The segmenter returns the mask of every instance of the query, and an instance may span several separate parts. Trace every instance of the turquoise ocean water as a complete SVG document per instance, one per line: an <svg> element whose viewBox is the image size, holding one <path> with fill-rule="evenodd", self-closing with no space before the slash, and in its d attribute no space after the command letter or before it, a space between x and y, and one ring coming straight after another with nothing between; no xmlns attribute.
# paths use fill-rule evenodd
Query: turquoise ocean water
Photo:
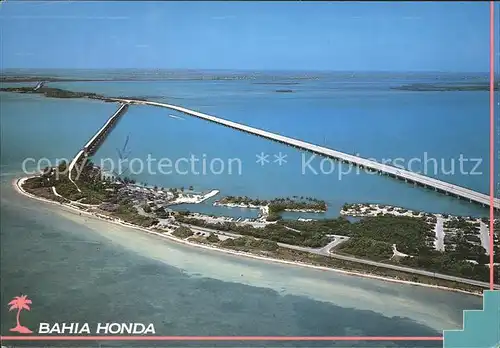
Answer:
<svg viewBox="0 0 500 348"><path fill-rule="evenodd" d="M12 180L20 174L24 158L71 158L116 109L116 104L92 101L48 99L38 96L1 93L0 97L1 143L1 300L4 305L21 291L33 299L32 312L23 314L25 325L34 326L41 321L115 321L154 322L159 334L174 335L438 335L442 328L460 328L463 309L480 308L482 299L472 296L243 259L197 250L158 240L138 232L91 221L19 196L12 190ZM50 83L56 87L115 95L143 96L172 103L348 152L378 159L423 157L426 151L429 158L482 158L481 175L432 174L447 181L488 193L488 94L484 92L406 92L389 90L387 86L420 80L414 78L344 81L316 80L284 85L280 82L239 80L221 81L190 80L107 82L72 82ZM131 157L176 158L194 156L219 159L240 158L242 165L241 175L139 175L138 180L165 187L193 186L196 191L219 189L222 195L244 195L263 198L298 195L325 199L329 205L327 216L335 216L344 202L376 202L429 211L471 215L487 215L487 209L379 176L352 173L338 178L338 169L329 175L301 174L301 153L293 149L160 108L133 106L120 121L95 157L97 164L101 158L117 158L117 148L122 148L127 139ZM287 155L287 164L257 164L255 154L262 152L272 155L281 152ZM207 212L238 215L247 213L239 210L217 209L209 202L189 209ZM7 333L14 313L2 310L2 334ZM276 93L275 89L293 89L294 93ZM311 163L318 168L320 158Z"/></svg>
<svg viewBox="0 0 500 348"><path fill-rule="evenodd" d="M248 80L189 80L106 82L62 82L49 84L54 87L80 91L90 91L111 96L136 96L171 103L300 139L316 144L380 161L397 161L407 167L411 162L413 171L425 171L428 175L487 194L489 189L489 102L488 92L418 92L389 90L390 86L419 82L429 82L429 78L411 76L406 78L338 77L334 75L312 80L289 80L284 78ZM148 184L169 187L194 186L195 190L219 189L222 195L244 195L266 199L281 196L311 196L326 200L330 206L327 216L335 216L344 203L364 202L390 204L418 210L466 215L486 215L487 209L387 178L368 174L335 162L325 161L318 157L310 160L311 155L288 147L161 108L133 106L113 131L94 158L98 164L102 158L112 158L117 166L119 150L127 143L129 159L137 158L145 162L148 156L157 160L153 165L161 158L167 158L173 162L192 155L208 164L214 163L215 172L201 173L201 166L194 171L181 162L180 171L189 173L152 174L144 170L135 178ZM5 142L24 140L26 150L7 153L2 156L2 162L20 162L30 153L34 157L73 156L114 111L115 105L79 100L41 100L39 96L18 96L3 94L3 128ZM62 141L34 147L40 150L33 152L34 141L45 142L45 135L39 140L17 126L20 117L39 131L52 129ZM210 202L189 209L198 211L239 215L244 212L212 207ZM270 161L263 166L255 162L259 153L267 154ZM288 157L281 166L273 161L280 152ZM23 102L22 116L14 109L21 98ZM281 89L289 89L294 93L277 93ZM467 160L460 169L460 157ZM134 170L139 171L141 166L135 165Z"/></svg>

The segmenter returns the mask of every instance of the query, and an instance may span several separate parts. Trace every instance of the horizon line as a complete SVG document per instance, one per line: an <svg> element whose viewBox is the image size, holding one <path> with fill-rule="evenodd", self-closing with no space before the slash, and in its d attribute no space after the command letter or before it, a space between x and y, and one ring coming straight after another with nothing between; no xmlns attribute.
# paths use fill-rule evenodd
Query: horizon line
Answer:
<svg viewBox="0 0 500 348"><path fill-rule="evenodd" d="M146 68L126 67L117 68L113 67L87 68L65 68L43 67L10 67L6 68L0 68L0 72L12 70L49 70L84 71L122 71L126 70L149 71L173 71L196 72L212 71L217 72L233 72L237 71L246 72L321 72L350 73L433 73L456 74L482 74L489 75L491 71L454 71L432 70L373 70L331 69L273 69L265 68L261 69L251 68L168 68L150 67Z"/></svg>

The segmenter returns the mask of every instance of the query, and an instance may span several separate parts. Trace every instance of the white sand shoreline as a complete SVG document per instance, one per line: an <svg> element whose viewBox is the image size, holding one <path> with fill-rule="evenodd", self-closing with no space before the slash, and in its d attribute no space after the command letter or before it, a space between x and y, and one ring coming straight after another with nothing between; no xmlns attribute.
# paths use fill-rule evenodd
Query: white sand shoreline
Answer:
<svg viewBox="0 0 500 348"><path fill-rule="evenodd" d="M101 216L95 213L88 212L70 204L62 203L39 197L25 191L22 187L23 183L31 177L23 177L12 180L14 187L17 192L27 197L46 203L56 205L67 211L84 215L97 220L115 224L121 226L143 231L150 234L185 245L220 252L231 255L250 258L268 262L279 263L325 271L335 272L346 275L362 277L403 284L426 287L431 288L462 293L470 295L482 296L482 294L459 289L452 288L436 285L414 282L376 275L345 270L299 262L278 259L261 256L249 253L241 252L229 249L225 249L192 242L174 237L170 235L161 233L129 223L116 219L110 218L104 215Z"/></svg>
<svg viewBox="0 0 500 348"><path fill-rule="evenodd" d="M203 202L218 194L220 191L215 189L206 193L200 194L191 194L183 193L179 195L179 197L169 202L168 205L190 204L198 204Z"/></svg>

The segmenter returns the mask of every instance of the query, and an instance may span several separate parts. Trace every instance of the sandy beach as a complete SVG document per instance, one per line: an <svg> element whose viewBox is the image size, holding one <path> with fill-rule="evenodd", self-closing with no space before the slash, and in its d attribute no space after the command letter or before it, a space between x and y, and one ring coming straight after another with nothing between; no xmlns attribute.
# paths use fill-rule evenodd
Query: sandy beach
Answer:
<svg viewBox="0 0 500 348"><path fill-rule="evenodd" d="M13 180L13 184L16 191L25 196L42 202L59 206L60 208L72 213L86 216L90 218L138 230L178 243L204 249L210 250L241 257L256 259L264 261L284 264L315 269L318 270L335 272L347 275L381 280L391 282L425 287L457 292L479 296L483 294L463 290L434 285L384 277L376 275L326 267L313 265L305 263L284 260L260 256L249 253L242 252L200 244L177 238L170 235L157 232L150 229L134 225L118 219L114 219L107 216L86 211L72 204L61 203L36 196L25 191L22 186L29 177L21 177Z"/></svg>

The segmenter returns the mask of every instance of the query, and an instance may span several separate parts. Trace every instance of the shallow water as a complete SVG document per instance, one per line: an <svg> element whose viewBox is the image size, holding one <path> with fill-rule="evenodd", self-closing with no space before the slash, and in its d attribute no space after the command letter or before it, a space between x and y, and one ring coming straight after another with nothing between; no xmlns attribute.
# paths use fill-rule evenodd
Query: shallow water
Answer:
<svg viewBox="0 0 500 348"><path fill-rule="evenodd" d="M177 244L134 230L86 218L18 195L10 186L12 177L2 176L1 220L2 262L2 304L20 293L27 294L33 300L32 311L23 313L23 325L36 328L38 322L153 322L159 335L417 335L436 336L442 328L457 328L461 326L462 308L481 308L481 299L475 296L388 282L237 257ZM13 313L2 311L2 333L13 323Z"/></svg>

